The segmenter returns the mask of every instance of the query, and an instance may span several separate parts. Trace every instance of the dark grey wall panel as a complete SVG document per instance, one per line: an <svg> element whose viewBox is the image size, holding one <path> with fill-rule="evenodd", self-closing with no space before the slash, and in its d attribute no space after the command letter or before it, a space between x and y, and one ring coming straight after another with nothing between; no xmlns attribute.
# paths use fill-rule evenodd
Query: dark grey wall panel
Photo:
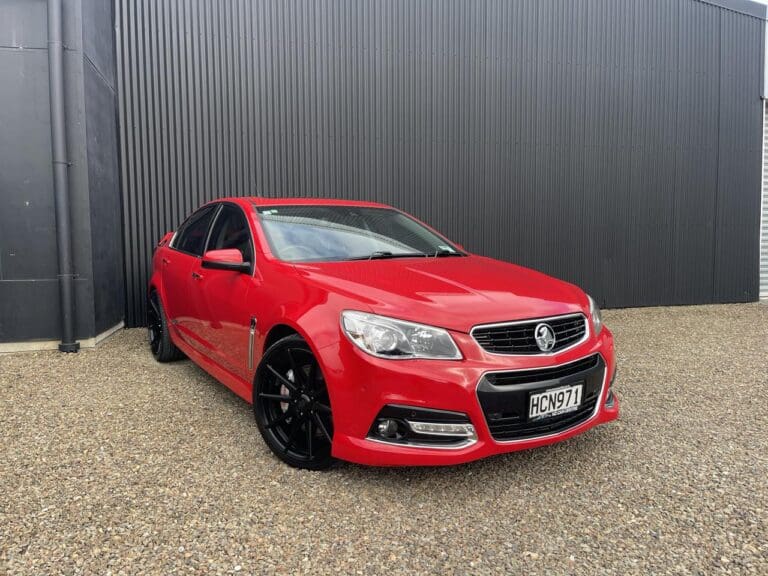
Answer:
<svg viewBox="0 0 768 576"><path fill-rule="evenodd" d="M115 57L114 34L114 7L113 2L102 0L81 0L82 6L83 53L111 89L115 91Z"/></svg>
<svg viewBox="0 0 768 576"><path fill-rule="evenodd" d="M750 45L763 40L763 30L755 27L744 27L739 14L725 12L720 20L721 68L720 93L721 110L733 110L739 113L720 115L720 152L718 168L718 194L716 208L715 263L715 301L757 300L759 290L759 267L752 263L759 263L760 196L753 193L754 188L760 186L761 157L762 141L762 103L754 98L744 98L762 89L762 77L752 73Z"/></svg>
<svg viewBox="0 0 768 576"><path fill-rule="evenodd" d="M97 335L118 324L124 316L124 275L122 235L122 218L119 189L119 163L117 139L116 108L116 95L114 89L87 59L84 64L84 90L87 124L86 136L87 140L88 174L90 193L90 222L91 234L96 240L92 245L92 255L95 327Z"/></svg>
<svg viewBox="0 0 768 576"><path fill-rule="evenodd" d="M202 201L228 195L336 197L374 199L395 205L422 217L471 250L528 265L582 285L609 307L753 300L757 297L757 249L760 183L760 134L764 20L693 0L396 0L385 2L346 0L116 0L127 323L142 323L151 251L157 240Z"/></svg>
<svg viewBox="0 0 768 576"><path fill-rule="evenodd" d="M0 282L0 343L36 340L55 340L59 338L60 302L58 288L58 280L53 279ZM77 339L94 337L93 304L93 294L89 278L77 278L75 282L75 294Z"/></svg>
<svg viewBox="0 0 768 576"><path fill-rule="evenodd" d="M0 133L3 146L0 155L0 192L2 199L0 214L0 281L36 280L46 278L56 278L57 268L52 174L50 160L50 133L47 73L47 52L37 50L0 50Z"/></svg>
<svg viewBox="0 0 768 576"><path fill-rule="evenodd" d="M47 19L46 0L0 0L0 187L0 342L59 338L60 322L52 174L47 48ZM88 338L120 321L124 312L121 227L115 92L108 82L110 66L114 77L113 13L109 2L63 0L65 96L74 267L76 275L76 337ZM96 70L94 62L101 63L102 70Z"/></svg>
<svg viewBox="0 0 768 576"><path fill-rule="evenodd" d="M101 0L82 0L83 58L83 90L86 124L85 136L88 161L88 182L90 194L90 222L91 236L96 240L92 243L93 289L94 296L93 307L96 334L100 334L122 321L125 307L124 302L125 286L123 257L117 114L117 101L115 71L114 3Z"/></svg>
<svg viewBox="0 0 768 576"><path fill-rule="evenodd" d="M3 23L0 27L0 47L5 47L17 49L21 47L28 48L47 48L47 34L45 26L41 26L39 22L46 22L46 3L41 1L25 0L3 0L0 4L0 13Z"/></svg>

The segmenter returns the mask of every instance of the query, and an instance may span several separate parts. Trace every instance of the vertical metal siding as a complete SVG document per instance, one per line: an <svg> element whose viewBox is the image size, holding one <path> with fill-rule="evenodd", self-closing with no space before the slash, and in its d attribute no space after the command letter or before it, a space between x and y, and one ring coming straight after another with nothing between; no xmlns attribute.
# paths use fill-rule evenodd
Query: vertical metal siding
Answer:
<svg viewBox="0 0 768 576"><path fill-rule="evenodd" d="M763 101L763 152L762 175L762 206L761 219L760 242L760 299L768 299L768 101Z"/></svg>
<svg viewBox="0 0 768 576"><path fill-rule="evenodd" d="M141 324L151 251L156 241L201 202L227 195L335 197L375 199L409 210L475 251L527 265L580 284L609 307L756 300L760 187L762 39L766 22L692 0L391 0L116 0L128 325Z"/></svg>

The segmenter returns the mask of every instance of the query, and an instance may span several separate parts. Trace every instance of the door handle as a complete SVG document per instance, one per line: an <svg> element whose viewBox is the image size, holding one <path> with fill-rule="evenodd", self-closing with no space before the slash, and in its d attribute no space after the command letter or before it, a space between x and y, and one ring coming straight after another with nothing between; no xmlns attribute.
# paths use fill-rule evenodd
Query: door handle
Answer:
<svg viewBox="0 0 768 576"><path fill-rule="evenodd" d="M163 257L162 260L162 264L165 265L166 265L170 264L170 260L166 259L168 258Z"/></svg>
<svg viewBox="0 0 768 576"><path fill-rule="evenodd" d="M196 272L192 272L191 277L196 280L200 280L204 277L200 274Z"/></svg>

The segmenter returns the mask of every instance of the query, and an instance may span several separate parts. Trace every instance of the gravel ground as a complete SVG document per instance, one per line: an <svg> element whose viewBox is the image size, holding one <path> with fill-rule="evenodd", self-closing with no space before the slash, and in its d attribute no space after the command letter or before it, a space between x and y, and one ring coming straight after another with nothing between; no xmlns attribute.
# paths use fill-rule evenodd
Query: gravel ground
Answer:
<svg viewBox="0 0 768 576"><path fill-rule="evenodd" d="M768 304L608 311L604 317L616 335L620 365L617 387L623 410L621 419L556 446L497 457L450 469L373 469L344 464L326 473L299 472L275 461L259 437L249 406L188 361L165 366L153 362L141 330L123 331L95 350L73 355L45 352L0 356L0 573L311 573L378 574L404 573L649 574L768 573Z"/></svg>

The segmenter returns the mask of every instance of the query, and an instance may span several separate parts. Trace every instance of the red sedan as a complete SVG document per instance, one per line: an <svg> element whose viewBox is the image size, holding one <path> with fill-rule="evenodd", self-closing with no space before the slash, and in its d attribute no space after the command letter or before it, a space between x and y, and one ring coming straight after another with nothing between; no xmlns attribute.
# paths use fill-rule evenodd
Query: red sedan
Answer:
<svg viewBox="0 0 768 576"><path fill-rule="evenodd" d="M434 230L399 210L380 204L335 200L241 198L213 201L194 212L175 233L168 233L156 248L149 290L148 322L151 351L160 362L187 356L253 406L256 422L268 447L291 466L314 469L326 468L336 458L370 465L446 465L557 442L619 417L619 403L611 388L616 372L612 334L603 325L597 304L577 287L526 268L469 253Z"/></svg>

